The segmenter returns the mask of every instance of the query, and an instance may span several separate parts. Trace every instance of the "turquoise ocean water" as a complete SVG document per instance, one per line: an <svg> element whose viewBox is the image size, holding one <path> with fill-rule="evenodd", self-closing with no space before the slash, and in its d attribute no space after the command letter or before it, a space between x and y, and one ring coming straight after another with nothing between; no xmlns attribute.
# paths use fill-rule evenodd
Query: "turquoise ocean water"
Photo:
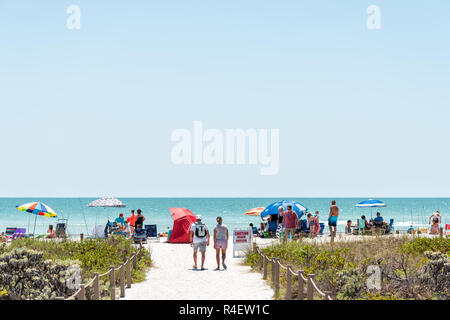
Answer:
<svg viewBox="0 0 450 320"><path fill-rule="evenodd" d="M243 214L247 210L256 207L265 207L271 203L283 199L277 198L119 198L127 206L123 208L91 208L86 206L96 198L0 198L0 230L4 231L8 227L24 227L32 233L35 215L15 210L15 206L26 203L40 200L54 209L59 217L54 218L37 217L36 233L44 233L47 229L49 224L55 225L58 218L68 219L68 233L73 235L81 233L90 234L95 225L105 225L108 218L113 219L123 212L125 216L130 216L130 209L141 209L146 217L146 224L157 224L159 232L167 231L173 224L168 207L181 207L190 209L194 214L200 214L204 217L204 221L210 226L214 225L216 216L221 215L225 222L231 229L248 226L252 221L255 226L262 220L258 217L250 217ZM443 223L450 223L450 198L379 198L386 203L387 207L378 209L386 220L394 218L394 227L400 230L404 230L412 224L416 227L427 226L428 218L435 210L439 210L443 216ZM357 198L335 198L340 209L340 214L338 224L338 230L343 231L347 219L354 221L364 213L367 217L375 216L377 209L364 209L353 207L356 203L367 199ZM319 220L326 223L332 198L292 198L307 207L310 212L319 211Z"/></svg>

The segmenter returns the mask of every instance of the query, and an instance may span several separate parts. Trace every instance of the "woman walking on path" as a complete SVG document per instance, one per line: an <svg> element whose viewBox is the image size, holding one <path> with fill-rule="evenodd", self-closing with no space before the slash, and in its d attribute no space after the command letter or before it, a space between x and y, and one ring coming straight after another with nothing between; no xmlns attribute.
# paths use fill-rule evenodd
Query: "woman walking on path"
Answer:
<svg viewBox="0 0 450 320"><path fill-rule="evenodd" d="M214 229L214 247L216 250L216 256L217 268L214 270L220 270L220 251L222 251L222 266L226 271L227 267L225 263L227 245L228 243L229 235L227 226L222 223L222 217L218 216L216 220L218 224L217 225Z"/></svg>

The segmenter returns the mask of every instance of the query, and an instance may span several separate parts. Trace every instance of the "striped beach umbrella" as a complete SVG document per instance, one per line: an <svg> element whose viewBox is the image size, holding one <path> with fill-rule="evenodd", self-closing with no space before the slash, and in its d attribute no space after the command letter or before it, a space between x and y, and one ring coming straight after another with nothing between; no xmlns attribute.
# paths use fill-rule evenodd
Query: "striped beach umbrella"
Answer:
<svg viewBox="0 0 450 320"><path fill-rule="evenodd" d="M265 208L263 207L258 207L251 209L244 213L244 215L253 216L260 216L261 212L264 211Z"/></svg>
<svg viewBox="0 0 450 320"><path fill-rule="evenodd" d="M57 217L56 213L54 212L52 208L45 204L40 202L31 202L33 203L28 203L16 206L17 210L27 212L41 216L49 217L52 218Z"/></svg>
<svg viewBox="0 0 450 320"><path fill-rule="evenodd" d="M369 199L369 200L362 201L355 205L356 207L365 208L386 207L386 205L384 202L377 200L373 199Z"/></svg>
<svg viewBox="0 0 450 320"><path fill-rule="evenodd" d="M53 209L51 208L47 205L39 201L37 202L27 203L25 204L16 206L17 210L35 214L35 219L33 231L33 236L35 232L36 223L37 219L38 216L42 216L52 218L56 218L57 216Z"/></svg>

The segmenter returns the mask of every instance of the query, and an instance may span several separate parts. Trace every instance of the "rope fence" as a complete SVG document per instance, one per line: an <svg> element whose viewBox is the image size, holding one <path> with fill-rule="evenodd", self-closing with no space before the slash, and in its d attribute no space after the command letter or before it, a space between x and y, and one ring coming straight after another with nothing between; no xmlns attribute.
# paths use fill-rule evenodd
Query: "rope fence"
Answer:
<svg viewBox="0 0 450 320"><path fill-rule="evenodd" d="M271 259L256 246L256 250L259 255L259 269L262 270L263 279L267 280L269 275L269 268L270 270L270 281L275 291L275 296L279 298L280 292L280 285L282 284L285 288L285 300L293 300L293 284L295 280L298 284L297 300L303 300L306 298L308 300L313 300L315 294L325 300L333 300L331 291L321 291L314 281L314 275L312 274L305 275L303 269L296 272L294 272L291 265L285 266L281 264L280 259L276 258ZM306 287L306 293L304 292Z"/></svg>
<svg viewBox="0 0 450 320"><path fill-rule="evenodd" d="M137 269L137 261L143 250L142 243L139 249L124 262L117 267L111 266L109 270L102 274L95 272L93 277L87 284L80 284L80 288L72 295L66 298L62 297L57 297L56 300L86 300L86 294L87 290L92 291L92 296L93 300L100 300L100 279L109 276L109 295L111 300L116 300L117 296L116 289L116 284L118 284L119 292L119 297L121 298L125 297L125 288L131 288L131 267L135 270Z"/></svg>

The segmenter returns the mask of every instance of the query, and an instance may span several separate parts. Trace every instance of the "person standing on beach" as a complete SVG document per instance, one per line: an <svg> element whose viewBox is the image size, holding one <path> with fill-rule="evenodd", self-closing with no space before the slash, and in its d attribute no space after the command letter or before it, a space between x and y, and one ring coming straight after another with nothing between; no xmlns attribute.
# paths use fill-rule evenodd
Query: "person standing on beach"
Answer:
<svg viewBox="0 0 450 320"><path fill-rule="evenodd" d="M216 256L217 268L214 270L220 270L220 251L222 251L222 266L226 271L227 267L225 263L226 253L227 246L229 237L228 229L226 225L222 223L222 217L218 216L216 220L218 224L217 225L214 229L214 247L216 250Z"/></svg>
<svg viewBox="0 0 450 320"><path fill-rule="evenodd" d="M284 217L283 219L285 223L285 230L283 240L286 242L290 233L291 239L293 239L296 228L298 227L299 219L296 212L292 210L292 205L287 205L287 209L285 213L284 212Z"/></svg>
<svg viewBox="0 0 450 320"><path fill-rule="evenodd" d="M336 236L337 221L339 213L339 209L337 205L335 200L334 199L331 203L329 218L328 222L330 231L330 236ZM334 226L334 230L333 232L333 228Z"/></svg>
<svg viewBox="0 0 450 320"><path fill-rule="evenodd" d="M135 209L131 210L131 214L130 221L129 226L130 224L131 234L135 233L134 232L134 231L136 220L137 219L135 214L135 210L133 210Z"/></svg>
<svg viewBox="0 0 450 320"><path fill-rule="evenodd" d="M145 220L146 219L142 213L141 209L137 209L137 214L135 224L136 229L139 224L142 227L140 228L144 228L144 224L143 224Z"/></svg>
<svg viewBox="0 0 450 320"><path fill-rule="evenodd" d="M433 213L429 218L429 224L433 223L431 222L435 223L436 221L439 222L439 226L441 222L441 216L439 211L437 209L436 212Z"/></svg>
<svg viewBox="0 0 450 320"><path fill-rule="evenodd" d="M194 251L193 255L194 263L193 269L197 269L197 252L200 251L201 253L201 270L205 270L204 266L206 247L209 246L210 240L210 236L209 231L206 225L201 221L202 219L200 215L196 215L196 222L191 225L190 232L190 243Z"/></svg>

